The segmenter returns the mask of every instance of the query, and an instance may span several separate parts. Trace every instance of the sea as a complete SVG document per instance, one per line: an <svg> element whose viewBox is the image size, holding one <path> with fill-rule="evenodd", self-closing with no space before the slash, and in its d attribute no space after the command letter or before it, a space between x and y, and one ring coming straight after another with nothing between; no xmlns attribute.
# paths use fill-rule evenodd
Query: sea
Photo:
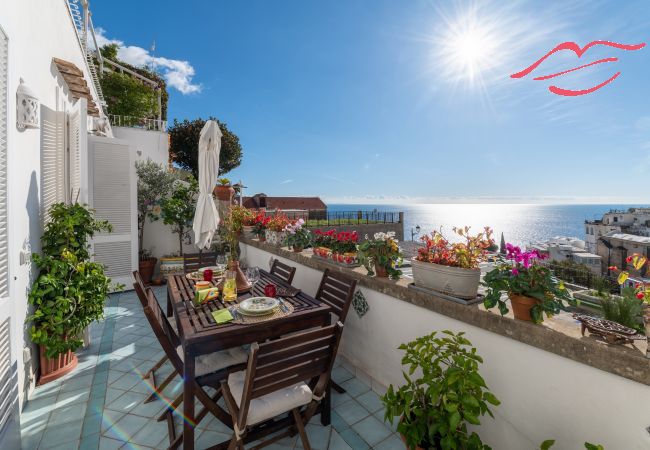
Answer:
<svg viewBox="0 0 650 450"><path fill-rule="evenodd" d="M626 210L631 207L639 207L648 205L603 204L564 204L558 205L542 204L417 204L399 205L377 204L328 204L328 211L375 211L404 212L404 230L405 240L411 240L411 234L419 225L421 232L414 236L415 240L423 234L439 229L448 239L453 240L453 227L470 226L472 232L477 232L488 226L494 230L494 238L498 245L502 232L506 242L524 246L529 243L542 241L558 236L585 238L584 221L589 220L600 219L603 213L613 210Z"/></svg>

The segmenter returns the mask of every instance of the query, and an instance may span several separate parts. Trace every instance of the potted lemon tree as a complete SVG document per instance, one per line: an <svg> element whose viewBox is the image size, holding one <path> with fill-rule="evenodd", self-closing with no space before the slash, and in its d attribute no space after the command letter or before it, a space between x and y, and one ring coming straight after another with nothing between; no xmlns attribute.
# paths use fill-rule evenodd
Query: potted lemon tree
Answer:
<svg viewBox="0 0 650 450"><path fill-rule="evenodd" d="M103 265L90 260L89 239L97 232L111 231L112 227L107 221L95 219L93 211L83 205L58 203L49 208L49 220L41 237L42 253L33 255L33 259L40 272L29 293L28 300L34 311L25 320L30 323L29 333L33 342L40 346L40 385L59 378L73 370L77 364L75 350L83 345L82 334L86 327L103 316L105 300L112 287L110 278L105 275Z"/></svg>
<svg viewBox="0 0 650 450"><path fill-rule="evenodd" d="M488 226L481 232L474 235L470 235L470 227L454 228L454 233L460 238L460 242L450 242L437 230L421 239L426 245L419 249L417 254L412 260L413 277L415 286L421 287L441 292L462 299L467 300L476 298L480 281L480 272L479 265L489 248L493 247L492 231Z"/></svg>

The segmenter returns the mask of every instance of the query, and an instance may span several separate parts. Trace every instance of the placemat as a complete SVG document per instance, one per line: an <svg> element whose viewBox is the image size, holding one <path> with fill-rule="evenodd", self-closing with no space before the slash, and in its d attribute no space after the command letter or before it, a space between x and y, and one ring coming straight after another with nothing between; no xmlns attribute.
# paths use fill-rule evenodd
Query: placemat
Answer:
<svg viewBox="0 0 650 450"><path fill-rule="evenodd" d="M287 302L284 302L284 306L286 307L286 311L279 307L275 308L272 313L260 316L246 316L242 314L237 311L237 305L233 308L232 306L231 312L234 316L234 320L229 323L241 324L245 325L246 324L260 323L279 319L285 317L289 315L294 311L294 306Z"/></svg>

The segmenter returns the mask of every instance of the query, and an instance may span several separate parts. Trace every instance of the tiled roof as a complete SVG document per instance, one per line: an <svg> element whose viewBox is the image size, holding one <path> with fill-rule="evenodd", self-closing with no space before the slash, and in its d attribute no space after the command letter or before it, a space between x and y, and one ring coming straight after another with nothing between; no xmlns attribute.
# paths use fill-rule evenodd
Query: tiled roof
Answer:
<svg viewBox="0 0 650 450"><path fill-rule="evenodd" d="M266 208L270 209L293 210L297 209L304 210L325 210L327 207L325 203L318 197L272 197L266 196ZM259 199L258 195L253 197L244 197L242 202L243 206L250 208L260 208Z"/></svg>
<svg viewBox="0 0 650 450"><path fill-rule="evenodd" d="M58 58L53 58L53 61L64 79L72 95L76 99L83 98L87 98L87 109L88 115L95 116L99 116L99 110L93 98L83 73L75 64Z"/></svg>

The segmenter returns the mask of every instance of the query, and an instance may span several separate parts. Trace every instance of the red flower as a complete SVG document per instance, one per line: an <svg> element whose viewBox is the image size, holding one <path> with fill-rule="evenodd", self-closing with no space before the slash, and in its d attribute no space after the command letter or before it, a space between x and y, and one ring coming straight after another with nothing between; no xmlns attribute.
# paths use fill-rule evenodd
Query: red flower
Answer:
<svg viewBox="0 0 650 450"><path fill-rule="evenodd" d="M626 259L627 264L628 263L632 262L632 256L628 256Z"/></svg>
<svg viewBox="0 0 650 450"><path fill-rule="evenodd" d="M609 265L608 270L612 271L616 271L619 269L615 266L610 266Z"/></svg>
<svg viewBox="0 0 650 450"><path fill-rule="evenodd" d="M645 296L643 292L638 292L636 295L637 298L643 300Z"/></svg>

